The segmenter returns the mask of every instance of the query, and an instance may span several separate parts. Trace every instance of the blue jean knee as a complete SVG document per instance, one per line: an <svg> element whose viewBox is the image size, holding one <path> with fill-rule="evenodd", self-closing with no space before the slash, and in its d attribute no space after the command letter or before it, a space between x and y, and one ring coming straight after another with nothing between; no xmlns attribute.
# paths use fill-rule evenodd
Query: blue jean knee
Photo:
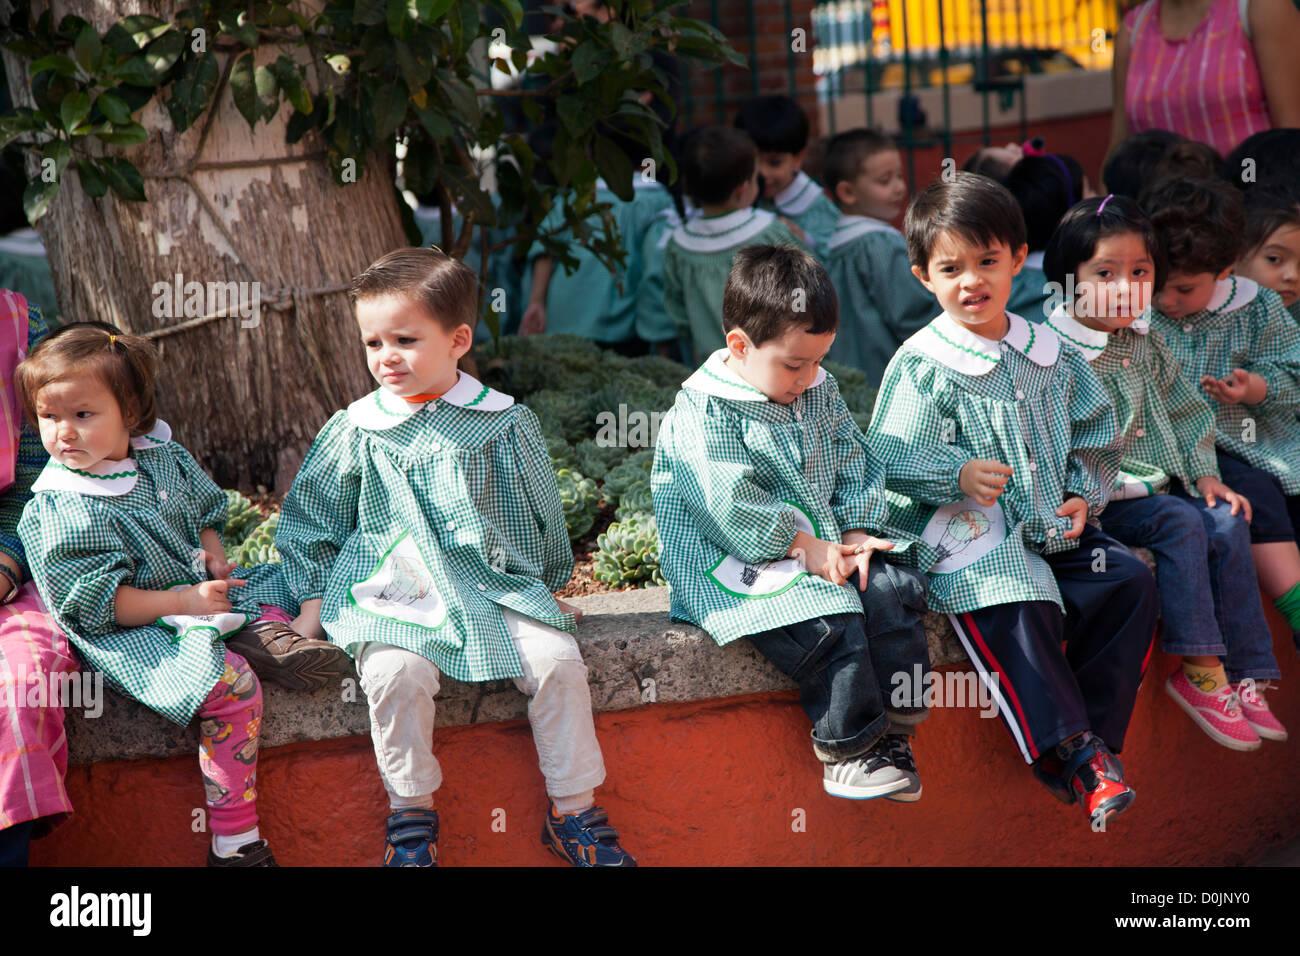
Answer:
<svg viewBox="0 0 1300 956"><path fill-rule="evenodd" d="M856 614L836 614L785 625L747 638L766 659L798 684L801 705L813 724L811 735L815 751L821 760L838 760L865 752L885 733L888 723L864 628L863 616Z"/></svg>
<svg viewBox="0 0 1300 956"><path fill-rule="evenodd" d="M895 725L890 731L911 727L925 718L929 713L923 702L925 673L929 672L930 664L924 622L928 609L926 576L917 570L888 562L878 553L872 556L868 569L867 587L859 593L863 606L868 647L888 714ZM856 572L849 579L849 586L857 589L860 577Z"/></svg>

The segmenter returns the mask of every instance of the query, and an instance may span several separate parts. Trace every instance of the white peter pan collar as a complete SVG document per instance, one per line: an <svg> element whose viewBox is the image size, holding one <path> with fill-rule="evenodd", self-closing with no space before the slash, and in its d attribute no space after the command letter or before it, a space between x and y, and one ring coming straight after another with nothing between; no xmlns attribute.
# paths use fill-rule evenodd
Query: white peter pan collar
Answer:
<svg viewBox="0 0 1300 956"><path fill-rule="evenodd" d="M774 213L762 209L747 208L733 211L717 218L693 218L673 232L674 241L683 248L695 252L711 252L725 250L748 241L768 227L776 218Z"/></svg>
<svg viewBox="0 0 1300 956"><path fill-rule="evenodd" d="M908 339L907 343L932 359L960 373L977 376L988 373L1000 362L1002 350L1007 347L1014 349L1044 368L1053 365L1059 356L1060 341L1055 332L1041 325L1035 326L1016 314L1007 312L1009 328L1002 340L996 344L975 334L945 312Z"/></svg>
<svg viewBox="0 0 1300 956"><path fill-rule="evenodd" d="M94 496L120 496L129 493L135 486L138 476L137 464L133 456L117 461L103 460L86 470L74 469L50 460L32 487L32 491L63 490ZM171 439L172 431L165 421L157 419L153 428L147 435L130 438L130 446L135 449L148 449L167 444Z"/></svg>
<svg viewBox="0 0 1300 956"><path fill-rule="evenodd" d="M382 387L350 404L347 409L350 420L359 427L374 431L386 430L401 424L416 413L426 408L434 408L441 400L463 408L489 412L503 411L514 404L513 397L490 388L464 372L459 370L456 384L438 399L418 404L411 403Z"/></svg>
<svg viewBox="0 0 1300 956"><path fill-rule="evenodd" d="M901 235L897 229L890 224L878 219L871 217L842 213L837 221L835 229L828 243L828 248L833 249L863 235L873 232L891 232Z"/></svg>
<svg viewBox="0 0 1300 956"><path fill-rule="evenodd" d="M1225 279L1217 281L1214 291L1205 309L1217 313L1233 311L1243 307L1255 299L1259 290L1259 285L1253 280L1244 276L1232 275Z"/></svg>
<svg viewBox="0 0 1300 956"><path fill-rule="evenodd" d="M799 170L788 187L774 197L773 202L782 214L796 216L808 210L822 190L807 174Z"/></svg>
<svg viewBox="0 0 1300 956"><path fill-rule="evenodd" d="M1109 343L1109 334L1084 326L1067 312L1063 304L1058 304L1048 318L1046 322L1058 335L1078 348L1090 363L1101 355Z"/></svg>
<svg viewBox="0 0 1300 956"><path fill-rule="evenodd" d="M725 348L713 352L703 365L684 382L682 387L691 389L734 401L771 401L763 392L747 382L724 363L728 352ZM819 368L817 376L809 388L815 388L825 381L826 373L824 368Z"/></svg>

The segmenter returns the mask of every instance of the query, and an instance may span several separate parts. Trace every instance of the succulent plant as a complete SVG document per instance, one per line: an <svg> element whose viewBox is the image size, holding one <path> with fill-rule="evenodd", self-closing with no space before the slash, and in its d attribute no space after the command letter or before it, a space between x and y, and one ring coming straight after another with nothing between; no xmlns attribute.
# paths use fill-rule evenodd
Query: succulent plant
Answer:
<svg viewBox="0 0 1300 956"><path fill-rule="evenodd" d="M548 438L558 437L575 444L594 434L595 427L587 412L586 400L573 392L547 388L532 394L525 404L537 415L543 434Z"/></svg>
<svg viewBox="0 0 1300 956"><path fill-rule="evenodd" d="M546 439L547 450L553 472L565 468L573 469L576 465L575 448L561 437L553 436Z"/></svg>
<svg viewBox="0 0 1300 956"><path fill-rule="evenodd" d="M223 545L227 554L227 560L233 560L232 554L264 518L261 512L253 502L237 490L226 490L229 505L227 521L221 536Z"/></svg>
<svg viewBox="0 0 1300 956"><path fill-rule="evenodd" d="M598 480L604 480L607 474L627 458L628 452L626 448L615 445L607 447L590 438L579 443L574 450L577 466L583 474Z"/></svg>
<svg viewBox="0 0 1300 956"><path fill-rule="evenodd" d="M595 481L571 469L562 469L555 473L570 540L576 540L589 532L594 522L599 499Z"/></svg>
<svg viewBox="0 0 1300 956"><path fill-rule="evenodd" d="M652 449L643 449L632 454L605 476L605 481L602 487L602 497L604 502L612 506L618 506L622 495L638 482L643 480L648 481L652 467L654 454Z"/></svg>
<svg viewBox="0 0 1300 956"><path fill-rule="evenodd" d="M856 419L858 415L864 415L869 422L878 391L865 385L847 388L841 386L841 394L847 406Z"/></svg>
<svg viewBox="0 0 1300 956"><path fill-rule="evenodd" d="M650 482L646 479L635 483L620 496L618 508L615 513L615 521L623 521L637 514L653 514L653 507Z"/></svg>
<svg viewBox="0 0 1300 956"><path fill-rule="evenodd" d="M867 387L868 383L865 373L855 368L832 361L823 361L822 366L827 372L835 378L842 392L850 388Z"/></svg>
<svg viewBox="0 0 1300 956"><path fill-rule="evenodd" d="M281 557L275 546L275 534L280 512L276 512L256 527L250 535L239 545L231 559L236 564L242 567L250 567L258 564L281 563Z"/></svg>
<svg viewBox="0 0 1300 956"><path fill-rule="evenodd" d="M638 514L626 520L612 524L597 539L599 549L593 557L593 578L609 586L633 585L639 587L666 584L659 565L659 540L654 515Z"/></svg>

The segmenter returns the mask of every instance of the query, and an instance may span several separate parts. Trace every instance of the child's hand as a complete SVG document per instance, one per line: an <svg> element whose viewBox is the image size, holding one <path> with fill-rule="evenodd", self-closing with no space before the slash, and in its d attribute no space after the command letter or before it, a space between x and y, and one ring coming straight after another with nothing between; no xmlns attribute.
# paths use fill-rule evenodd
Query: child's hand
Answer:
<svg viewBox="0 0 1300 956"><path fill-rule="evenodd" d="M1215 507L1217 499L1221 498L1231 505L1231 514L1235 516L1240 512L1244 512L1245 520L1249 523L1252 519L1252 508L1247 498L1233 491L1213 476L1205 476L1196 480L1195 485L1204 498L1208 507Z"/></svg>
<svg viewBox="0 0 1300 956"><path fill-rule="evenodd" d="M203 582L181 592L184 603L181 613L197 615L207 615L227 612L232 609L228 594L229 587L242 587L247 585L247 581L234 579L225 579Z"/></svg>
<svg viewBox="0 0 1300 956"><path fill-rule="evenodd" d="M1065 539L1077 538L1081 535L1086 522L1088 511L1088 504L1084 498L1076 496L1070 496L1055 512L1056 516L1069 517L1072 523L1070 529L1062 534Z"/></svg>
<svg viewBox="0 0 1300 956"><path fill-rule="evenodd" d="M532 303L527 308L522 318L519 330L519 334L524 336L542 334L546 331L546 309L543 303Z"/></svg>
<svg viewBox="0 0 1300 956"><path fill-rule="evenodd" d="M584 612L579 608L569 604L564 601L557 598L556 602L558 606L563 613L568 613L574 615L575 619L575 623L580 622Z"/></svg>
<svg viewBox="0 0 1300 956"><path fill-rule="evenodd" d="M228 562L223 555L219 557L211 552L205 551L205 565L209 575L214 580L220 580L229 578L233 569L238 566L232 562Z"/></svg>
<svg viewBox="0 0 1300 956"><path fill-rule="evenodd" d="M799 531L788 554L798 560L808 572L816 574L837 585L845 584L846 578L841 566L844 557L853 553L855 546L822 540Z"/></svg>
<svg viewBox="0 0 1300 956"><path fill-rule="evenodd" d="M320 621L320 611L323 601L319 599L312 599L301 602L300 615L290 623L293 630L304 637L320 640L324 640L326 636Z"/></svg>
<svg viewBox="0 0 1300 956"><path fill-rule="evenodd" d="M859 577L859 590L864 592L867 585L869 560L874 552L891 550L894 546L893 542L871 536L862 531L850 531L843 535L842 545L853 549L842 557L839 569L846 579L856 571Z"/></svg>
<svg viewBox="0 0 1300 956"><path fill-rule="evenodd" d="M993 460L972 459L963 466L959 473L959 487L962 492L984 507L993 505L1004 489L1008 479L1013 473L1013 469L1006 465Z"/></svg>
<svg viewBox="0 0 1300 956"><path fill-rule="evenodd" d="M1253 405L1261 403L1267 395L1267 382L1260 376L1237 367L1223 379L1219 380L1207 375L1202 378L1201 383L1202 387L1210 397L1222 404L1229 405L1246 404Z"/></svg>

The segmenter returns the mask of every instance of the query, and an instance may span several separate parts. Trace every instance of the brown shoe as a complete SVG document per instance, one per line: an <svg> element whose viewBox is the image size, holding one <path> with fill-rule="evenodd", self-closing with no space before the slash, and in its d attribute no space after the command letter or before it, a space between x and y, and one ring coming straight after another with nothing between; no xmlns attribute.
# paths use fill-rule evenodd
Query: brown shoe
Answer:
<svg viewBox="0 0 1300 956"><path fill-rule="evenodd" d="M282 621L262 620L247 626L226 643L230 648L245 657L260 677L293 690L313 690L326 685L332 680L352 673L351 661L343 650L326 641L303 637Z"/></svg>

